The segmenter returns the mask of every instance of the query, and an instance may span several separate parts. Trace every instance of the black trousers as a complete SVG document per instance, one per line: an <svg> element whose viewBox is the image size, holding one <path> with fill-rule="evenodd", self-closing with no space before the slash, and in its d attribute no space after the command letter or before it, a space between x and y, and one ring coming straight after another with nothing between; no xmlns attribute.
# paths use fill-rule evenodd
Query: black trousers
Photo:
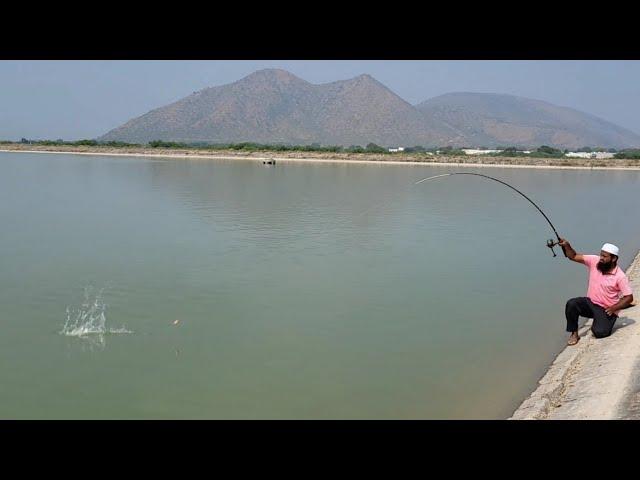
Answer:
<svg viewBox="0 0 640 480"><path fill-rule="evenodd" d="M579 316L587 318L593 318L593 322L591 330L596 338L602 338L611 335L613 327L618 315L607 315L604 308L595 304L587 297L576 297L567 301L565 309L565 314L567 322L567 326L566 330L569 332L574 332L578 330L578 320Z"/></svg>

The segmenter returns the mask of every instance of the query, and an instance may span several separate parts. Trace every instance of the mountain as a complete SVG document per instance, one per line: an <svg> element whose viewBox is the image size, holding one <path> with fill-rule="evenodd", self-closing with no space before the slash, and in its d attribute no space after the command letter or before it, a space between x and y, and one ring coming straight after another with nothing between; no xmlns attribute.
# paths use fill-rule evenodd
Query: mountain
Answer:
<svg viewBox="0 0 640 480"><path fill-rule="evenodd" d="M369 75L361 75L352 79L317 85L307 82L284 70L268 69L255 72L233 83L204 89L171 104L155 109L108 132L97 140L145 143L154 140L184 142L235 143L241 142L340 145L366 145L372 142L382 146L501 146L533 147L543 145L574 149L582 146L623 148L640 146L640 135L589 114L537 100L507 95L475 93L452 93L433 98L414 107Z"/></svg>
<svg viewBox="0 0 640 480"><path fill-rule="evenodd" d="M123 141L141 143L156 140L187 142L235 143L242 142L339 145L365 145L371 142L382 145L419 145L432 146L445 145L458 136L455 129L420 112L369 75L361 75L352 79L317 85L305 81L283 70L269 69L256 72L234 83L204 89L167 106L161 107L132 120L100 137L100 141Z"/></svg>
<svg viewBox="0 0 640 480"><path fill-rule="evenodd" d="M628 130L589 114L572 109L533 99L501 94L475 93L450 93L427 100L415 107L432 120L436 119L459 131L468 145L493 147L498 146L515 146L530 147L543 145L572 149L588 146L624 148L640 146L640 136Z"/></svg>

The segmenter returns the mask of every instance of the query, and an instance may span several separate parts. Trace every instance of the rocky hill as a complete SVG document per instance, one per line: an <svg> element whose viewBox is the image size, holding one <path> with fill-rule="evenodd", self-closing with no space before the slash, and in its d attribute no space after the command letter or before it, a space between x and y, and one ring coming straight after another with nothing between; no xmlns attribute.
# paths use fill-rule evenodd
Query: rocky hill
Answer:
<svg viewBox="0 0 640 480"><path fill-rule="evenodd" d="M437 119L460 131L470 145L491 147L500 146L517 146L528 147L546 145L562 148L573 149L585 146L595 146L620 148L640 146L640 136L628 130L594 116L570 108L557 106L546 102L510 95L475 93L451 93L430 99L415 107L429 118Z"/></svg>
<svg viewBox="0 0 640 480"><path fill-rule="evenodd" d="M361 75L352 79L317 85L307 82L284 70L269 69L256 72L234 83L203 89L176 102L156 109L132 120L102 136L97 140L145 143L154 140L183 142L236 143L240 142L339 145L366 145L372 142L382 146L487 146L530 146L548 145L560 148L576 148L584 146L614 147L618 148L640 146L640 136L604 120L582 112L540 101L506 95L470 93L452 93L428 100L416 106L411 105L369 75Z"/></svg>
<svg viewBox="0 0 640 480"><path fill-rule="evenodd" d="M365 145L371 142L382 145L443 145L456 137L455 130L436 120L431 120L370 76L365 74L349 80L319 85L309 83L285 71L270 69L256 72L234 83L205 89L169 105L151 111L109 132L98 140L105 141L112 140L143 143L153 140L188 142L236 143L241 142L340 145Z"/></svg>

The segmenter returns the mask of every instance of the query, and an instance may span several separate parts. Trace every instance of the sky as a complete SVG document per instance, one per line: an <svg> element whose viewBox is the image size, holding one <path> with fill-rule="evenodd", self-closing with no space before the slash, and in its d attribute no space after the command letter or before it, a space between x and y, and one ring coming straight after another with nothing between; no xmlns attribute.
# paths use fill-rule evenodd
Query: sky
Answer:
<svg viewBox="0 0 640 480"><path fill-rule="evenodd" d="M595 115L640 134L640 61L506 61L472 60L439 61L371 60L307 61L300 60L270 61L141 61L137 60L117 61L17 61L0 60L0 140L41 139L55 139L74 140L95 138L137 116L180 99L202 88L228 84L262 68L282 68L309 82L316 84L348 79L364 73L371 75L409 103L414 104L445 93L458 92L502 93L542 100Z"/></svg>

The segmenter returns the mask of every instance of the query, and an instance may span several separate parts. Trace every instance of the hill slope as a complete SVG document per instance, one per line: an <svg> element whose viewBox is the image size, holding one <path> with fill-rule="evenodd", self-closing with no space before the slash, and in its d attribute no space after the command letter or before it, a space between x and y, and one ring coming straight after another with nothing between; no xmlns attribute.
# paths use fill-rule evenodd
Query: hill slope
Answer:
<svg viewBox="0 0 640 480"><path fill-rule="evenodd" d="M382 145L444 145L456 136L455 130L436 120L432 120L368 75L362 75L349 80L316 85L307 82L285 71L269 69L256 72L232 84L204 89L174 103L151 111L109 132L98 140L105 141L113 140L142 143L157 139L169 141L192 142L248 142L306 144L315 143L339 145L365 145L370 142Z"/></svg>
<svg viewBox="0 0 640 480"><path fill-rule="evenodd" d="M464 136L469 145L484 146L533 146L548 145L560 148L576 149L585 146L597 146L618 148L640 146L640 136L630 131L592 115L569 108L557 106L546 102L508 95L475 93L450 93L430 99L415 107L431 119L437 119L460 131Z"/></svg>
<svg viewBox="0 0 640 480"><path fill-rule="evenodd" d="M185 142L236 143L241 142L340 145L365 145L371 142L384 146L509 146L532 147L543 145L573 149L584 146L626 148L640 146L640 136L630 131L592 115L541 101L508 95L475 93L452 93L433 98L414 107L368 75L361 75L352 79L317 85L305 81L283 70L268 69L256 72L234 83L204 89L169 105L158 108L132 120L100 137L100 141L122 141L142 144L154 140Z"/></svg>

